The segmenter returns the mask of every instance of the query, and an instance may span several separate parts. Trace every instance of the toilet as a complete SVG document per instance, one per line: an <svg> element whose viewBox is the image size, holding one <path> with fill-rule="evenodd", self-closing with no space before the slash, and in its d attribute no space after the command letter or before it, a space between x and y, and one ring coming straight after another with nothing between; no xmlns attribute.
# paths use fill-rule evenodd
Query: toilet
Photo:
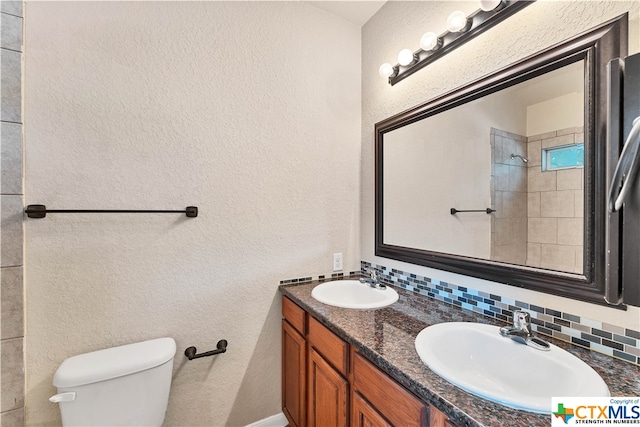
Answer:
<svg viewBox="0 0 640 427"><path fill-rule="evenodd" d="M53 379L53 384L59 392L50 398L51 402L59 404L63 426L161 426L165 416L171 383L173 362L176 350L176 342L171 338L161 338L152 340L115 347L75 356L65 359L56 372Z"/></svg>

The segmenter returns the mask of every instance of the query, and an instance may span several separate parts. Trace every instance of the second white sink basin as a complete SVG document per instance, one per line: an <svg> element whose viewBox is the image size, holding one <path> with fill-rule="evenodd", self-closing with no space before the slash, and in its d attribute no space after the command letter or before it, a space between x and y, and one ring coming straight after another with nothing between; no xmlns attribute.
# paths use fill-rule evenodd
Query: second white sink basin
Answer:
<svg viewBox="0 0 640 427"><path fill-rule="evenodd" d="M398 300L399 296L397 292L390 287L386 287L386 289L377 289L372 287L357 280L338 280L323 283L315 287L312 291L312 297L325 304L337 307L357 309L369 309L385 307L392 304Z"/></svg>
<svg viewBox="0 0 640 427"><path fill-rule="evenodd" d="M433 371L444 379L470 393L512 408L539 413L548 413L552 412L551 397L565 397L610 396L608 387L596 371L581 360L559 347L552 345L550 351L541 351L499 335L499 327L475 323L451 322L432 325L421 331L416 338L415 343L416 350L422 361Z"/></svg>

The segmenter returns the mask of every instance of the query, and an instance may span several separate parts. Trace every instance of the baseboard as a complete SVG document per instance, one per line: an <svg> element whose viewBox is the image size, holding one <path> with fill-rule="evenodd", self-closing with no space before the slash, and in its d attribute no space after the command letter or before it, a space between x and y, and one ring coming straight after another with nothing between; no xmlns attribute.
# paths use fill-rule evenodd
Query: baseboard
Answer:
<svg viewBox="0 0 640 427"><path fill-rule="evenodd" d="M250 424L245 427L285 427L288 425L288 421L285 415L281 412L277 414L263 419Z"/></svg>

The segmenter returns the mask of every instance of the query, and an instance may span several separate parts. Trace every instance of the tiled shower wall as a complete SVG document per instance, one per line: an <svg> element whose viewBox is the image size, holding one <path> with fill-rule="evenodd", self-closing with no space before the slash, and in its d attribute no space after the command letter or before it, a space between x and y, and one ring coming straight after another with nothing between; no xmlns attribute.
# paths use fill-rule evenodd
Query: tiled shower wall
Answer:
<svg viewBox="0 0 640 427"><path fill-rule="evenodd" d="M24 425L24 377L23 346L24 332L23 309L23 223L22 144L22 61L23 7L22 2L0 1L0 193L0 214L1 218L0 231L0 283L0 317L0 380L2 392L0 402L0 427L14 427Z"/></svg>
<svg viewBox="0 0 640 427"><path fill-rule="evenodd" d="M577 273L583 273L583 218L584 214L583 199L583 168L578 168L549 171L542 171L541 150L547 148L580 143L584 142L583 127L574 127L529 137L527 139L528 159L528 218L527 265L532 266Z"/></svg>
<svg viewBox="0 0 640 427"><path fill-rule="evenodd" d="M526 137L493 128L491 128L490 136L492 161L491 192L492 208L496 210L491 216L491 260L516 264L525 265L527 260L527 164L519 158L511 158L512 154L526 157L527 150Z"/></svg>
<svg viewBox="0 0 640 427"><path fill-rule="evenodd" d="M492 128L490 137L492 158L492 169L491 184L493 209L492 226L491 260L576 273L583 273L583 192L584 185L583 168L548 171L542 171L542 150L546 148L583 143L583 127L573 127L528 137ZM521 155L529 159L527 163L518 158L511 159L511 154Z"/></svg>

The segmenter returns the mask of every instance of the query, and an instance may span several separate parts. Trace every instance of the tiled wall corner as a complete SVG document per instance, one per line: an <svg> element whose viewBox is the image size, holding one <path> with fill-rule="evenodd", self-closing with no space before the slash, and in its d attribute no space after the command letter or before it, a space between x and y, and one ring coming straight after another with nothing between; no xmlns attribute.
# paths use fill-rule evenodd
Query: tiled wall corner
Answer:
<svg viewBox="0 0 640 427"><path fill-rule="evenodd" d="M506 322L511 322L514 310L524 310L530 313L533 329L540 334L549 336L635 364L640 365L640 332L563 312L551 308L541 307L524 302L429 278L361 261L361 270L364 275L373 269L383 281L394 286L468 310Z"/></svg>
<svg viewBox="0 0 640 427"><path fill-rule="evenodd" d="M492 207L495 211L491 218L491 260L526 265L527 255L527 170L526 163L516 156L526 157L526 137L491 127L490 139L491 145L491 193Z"/></svg>
<svg viewBox="0 0 640 427"><path fill-rule="evenodd" d="M20 123L0 122L0 188L1 194L10 195L19 195L23 193L22 184L22 159L23 155L22 148L22 126Z"/></svg>
<svg viewBox="0 0 640 427"><path fill-rule="evenodd" d="M17 16L23 18L23 1L16 1L4 0L0 2L0 12L5 14ZM20 29L21 33L23 31Z"/></svg>
<svg viewBox="0 0 640 427"><path fill-rule="evenodd" d="M20 426L24 425L24 408L20 408L12 411L2 412L0 415L0 425L5 426Z"/></svg>
<svg viewBox="0 0 640 427"><path fill-rule="evenodd" d="M0 270L0 281L1 285L0 294L0 299L1 303L0 310L0 331L2 340L22 337L24 333L23 300L23 274L22 267L5 267Z"/></svg>
<svg viewBox="0 0 640 427"><path fill-rule="evenodd" d="M23 176L22 76L23 4L18 1L0 1L0 267L0 382L2 386L2 392L0 396L0 427L24 426L24 362L23 352L24 330L23 257Z"/></svg>
<svg viewBox="0 0 640 427"><path fill-rule="evenodd" d="M0 408L3 413L24 407L24 380L23 357L23 337L9 339L3 339L0 344L0 355L1 359L0 378L2 385L2 393L0 397Z"/></svg>

